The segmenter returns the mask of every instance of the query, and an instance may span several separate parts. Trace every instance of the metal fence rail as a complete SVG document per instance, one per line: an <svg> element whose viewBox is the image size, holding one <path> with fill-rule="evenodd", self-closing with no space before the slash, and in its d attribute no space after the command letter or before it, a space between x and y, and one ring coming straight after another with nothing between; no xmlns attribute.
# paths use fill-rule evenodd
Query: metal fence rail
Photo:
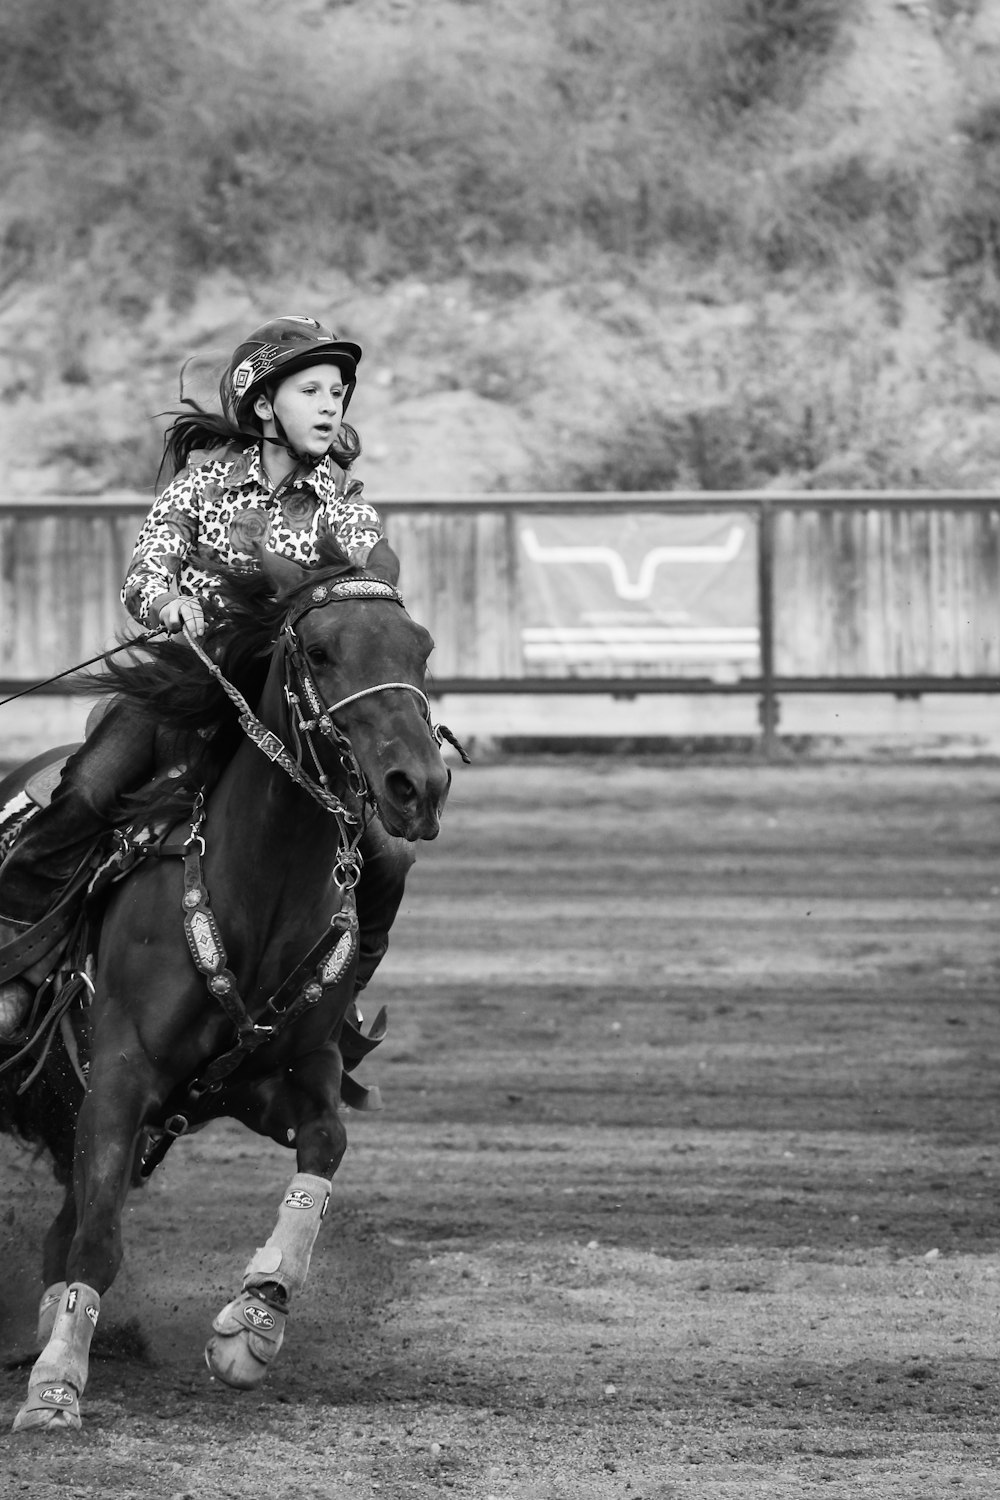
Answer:
<svg viewBox="0 0 1000 1500"><path fill-rule="evenodd" d="M810 693L983 694L1000 692L1000 495L959 492L626 492L374 497L401 560L408 606L437 639L434 694L704 694L757 696L764 742L774 741L781 695ZM737 512L753 527L759 669L722 681L706 673L532 671L523 650L522 552L517 529L525 517L580 517L707 516ZM125 622L117 592L148 500L133 493L95 497L56 497L0 502L0 695L15 693L111 643Z"/></svg>
<svg viewBox="0 0 1000 1500"><path fill-rule="evenodd" d="M770 745L776 733L780 695L806 693L995 693L1000 691L1000 496L979 492L640 493L408 497L383 504L394 538L410 515L468 522L488 515L508 522L503 561L508 567L513 549L509 522L529 514L703 514L738 511L752 518L757 532L757 612L760 670L728 682L689 676L529 676L524 673L449 674L436 680L440 692L597 693L626 697L656 693L752 694L758 698L762 735ZM862 596L858 583L875 575L878 584ZM433 614L432 598L420 618Z"/></svg>

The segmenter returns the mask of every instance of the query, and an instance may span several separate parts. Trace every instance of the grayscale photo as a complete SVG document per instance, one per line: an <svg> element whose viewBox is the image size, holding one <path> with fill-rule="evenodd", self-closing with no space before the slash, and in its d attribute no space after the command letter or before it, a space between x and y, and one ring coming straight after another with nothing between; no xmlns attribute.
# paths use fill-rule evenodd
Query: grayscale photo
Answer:
<svg viewBox="0 0 1000 1500"><path fill-rule="evenodd" d="M997 1500L1000 1462L1000 0L0 0L0 1492L37 1500Z"/></svg>

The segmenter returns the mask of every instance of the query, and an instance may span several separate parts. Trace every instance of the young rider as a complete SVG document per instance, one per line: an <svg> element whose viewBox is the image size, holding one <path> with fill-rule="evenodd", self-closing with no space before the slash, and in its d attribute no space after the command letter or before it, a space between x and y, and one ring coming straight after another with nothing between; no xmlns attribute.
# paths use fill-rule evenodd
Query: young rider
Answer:
<svg viewBox="0 0 1000 1500"><path fill-rule="evenodd" d="M320 535L329 529L355 566L378 565L398 576L398 561L383 534L381 520L348 470L361 448L355 430L342 421L354 391L362 350L309 317L295 315L276 318L253 331L235 350L220 383L221 417L190 403L166 434L163 464L174 476L153 504L141 528L121 592L126 608L141 625L201 635L206 624L201 600L211 591L214 577L199 564L199 557L250 570L256 568L255 541L306 566L316 561ZM67 763L48 807L35 813L0 869L0 966L4 945L26 933L48 913L97 840L107 831L121 795L142 785L154 770L154 725L131 701L117 698ZM365 869L357 892L360 932L359 989L367 982L384 953L414 853L372 821L360 844ZM34 987L46 971L45 956L53 944L41 940L18 977L0 983L0 1039L15 1032L27 1013Z"/></svg>

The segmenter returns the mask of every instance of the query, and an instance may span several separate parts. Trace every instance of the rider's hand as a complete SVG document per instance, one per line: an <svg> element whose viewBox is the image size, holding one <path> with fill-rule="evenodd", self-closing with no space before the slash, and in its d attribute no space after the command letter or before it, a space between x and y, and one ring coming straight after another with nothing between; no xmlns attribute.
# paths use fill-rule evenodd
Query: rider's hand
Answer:
<svg viewBox="0 0 1000 1500"><path fill-rule="evenodd" d="M198 640L203 634L205 629L205 619L201 603L198 599L187 596L180 596L169 599L159 610L159 620L161 625L171 633L176 633L184 630Z"/></svg>

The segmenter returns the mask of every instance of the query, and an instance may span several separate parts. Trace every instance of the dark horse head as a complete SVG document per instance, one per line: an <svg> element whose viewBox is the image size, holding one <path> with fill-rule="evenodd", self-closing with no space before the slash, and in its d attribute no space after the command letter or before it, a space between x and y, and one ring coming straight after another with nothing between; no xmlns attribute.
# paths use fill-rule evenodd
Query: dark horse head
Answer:
<svg viewBox="0 0 1000 1500"><path fill-rule="evenodd" d="M410 841L435 839L449 779L441 760L424 689L427 662L434 643L428 631L407 616L392 580L379 574L329 568L309 571L286 559L265 552L261 558L264 574L275 587L275 600L284 606L286 697L332 744L348 747L367 784L367 794L388 833ZM417 731L421 719L427 725L427 736Z"/></svg>
<svg viewBox="0 0 1000 1500"><path fill-rule="evenodd" d="M440 755L441 734L432 727L425 685L427 662L434 643L428 631L410 618L388 572L354 569L330 535L321 540L319 565L309 568L259 548L260 572L241 572L207 563L218 579L203 647L219 670L210 677L185 640L178 637L145 643L146 659L110 665L97 681L103 687L139 700L159 722L169 743L171 733L185 733L187 774L170 785L167 795L178 808L197 789L212 784L245 740L245 721L223 683L230 683L281 740L301 756L303 722L308 746L304 771L342 781L347 760L388 833L411 842L436 838L451 777ZM162 785L153 794L152 813L167 812ZM132 815L142 810L141 800L123 804ZM193 754L191 731L198 733Z"/></svg>

